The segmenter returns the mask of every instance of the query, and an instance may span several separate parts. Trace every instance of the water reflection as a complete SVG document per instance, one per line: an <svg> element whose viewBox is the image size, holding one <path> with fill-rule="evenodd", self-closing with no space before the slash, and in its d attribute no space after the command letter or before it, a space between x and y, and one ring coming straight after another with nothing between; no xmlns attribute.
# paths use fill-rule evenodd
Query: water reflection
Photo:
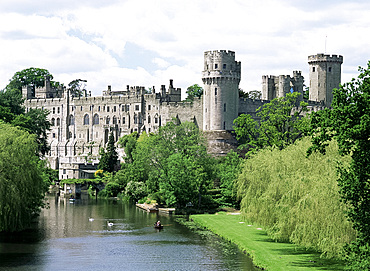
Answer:
<svg viewBox="0 0 370 271"><path fill-rule="evenodd" d="M209 238L200 236L175 222L172 216L147 213L130 204L105 200L91 200L86 197L71 203L66 200L55 197L48 197L50 208L43 210L37 224L31 229L16 235L0 234L0 270L144 270L254 270L250 261L247 257L238 251L236 247L217 238ZM153 228L153 223L159 219L165 227L160 231ZM108 226L108 222L113 222L112 226Z"/></svg>

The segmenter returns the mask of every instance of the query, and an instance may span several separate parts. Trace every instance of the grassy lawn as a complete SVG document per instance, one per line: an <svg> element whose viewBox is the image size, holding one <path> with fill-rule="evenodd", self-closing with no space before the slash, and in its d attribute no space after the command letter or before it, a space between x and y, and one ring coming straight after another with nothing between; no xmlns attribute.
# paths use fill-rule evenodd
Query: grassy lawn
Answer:
<svg viewBox="0 0 370 271"><path fill-rule="evenodd" d="M320 254L316 252L307 250L290 243L281 243L273 241L269 238L264 230L254 225L250 225L246 222L242 221L240 215L225 213L220 213L213 215L193 215L190 217L195 223L208 229L227 240L236 244L241 250L246 252L252 257L254 264L267 270L295 271L302 270L344 270L344 266L341 262L320 258Z"/></svg>

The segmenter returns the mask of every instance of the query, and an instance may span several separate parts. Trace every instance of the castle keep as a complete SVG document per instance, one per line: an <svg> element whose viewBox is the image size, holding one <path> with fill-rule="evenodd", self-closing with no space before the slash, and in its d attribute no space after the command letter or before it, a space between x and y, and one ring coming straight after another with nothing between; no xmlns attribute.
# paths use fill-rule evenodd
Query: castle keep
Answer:
<svg viewBox="0 0 370 271"><path fill-rule="evenodd" d="M47 109L50 113L48 117L51 123L51 130L48 135L48 139L51 149L47 156L52 168L59 169L59 179L76 178L89 178L95 172L99 159L99 149L107 144L109 133L113 132L116 141L124 135L134 132L154 132L161 126L175 118L181 122L188 121L193 122L206 133L210 152L217 155L226 153L230 142L234 140L229 132L233 129L233 121L239 114L246 113L255 117L255 110L262 105L272 99L285 96L289 92L295 91L303 94L303 85L304 79L300 71L294 71L292 75L262 76L262 100L239 99L239 84L241 77L241 63L235 60L235 52L223 50L217 51L208 51L204 53L204 69L202 73L202 80L204 84L204 93L202 97L191 102L181 102L181 89L174 87L173 80L169 81L168 88L163 84L157 92L154 86L149 91L141 86L129 86L124 90L114 91L110 86L102 92L102 96L96 97L86 94L82 97L73 97L67 88L51 88L50 79L46 78L44 87L34 89L27 87L22 89L26 109L33 108ZM318 54L308 57L310 73L309 103L311 110L319 110L325 107L330 107L332 99L332 89L340 85L342 56ZM120 156L125 155L119 150Z"/></svg>

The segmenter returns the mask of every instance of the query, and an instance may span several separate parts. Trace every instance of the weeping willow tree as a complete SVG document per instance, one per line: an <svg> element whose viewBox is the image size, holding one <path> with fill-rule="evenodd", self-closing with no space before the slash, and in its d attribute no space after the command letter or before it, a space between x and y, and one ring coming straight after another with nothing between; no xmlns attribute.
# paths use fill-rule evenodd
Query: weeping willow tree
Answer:
<svg viewBox="0 0 370 271"><path fill-rule="evenodd" d="M29 133L7 124L0 122L0 231L10 232L23 230L28 226L34 217L38 214L43 203L44 195L47 188L42 176L42 171L39 165L42 164L37 156L38 146L36 140L36 135L30 135Z"/></svg>
<svg viewBox="0 0 370 271"><path fill-rule="evenodd" d="M306 151L311 145L309 137L304 139L282 150L271 148L262 150L245 161L237 181L238 195L241 199L241 210L243 215L249 222L258 224L266 228L268 233L274 240L291 242L320 251L327 257L338 257L344 244L351 242L355 237L355 232L345 216L346 206L340 201L339 190L337 183L337 161L348 165L350 157L343 157L338 154L336 143L330 143L326 155L315 153L306 159Z"/></svg>

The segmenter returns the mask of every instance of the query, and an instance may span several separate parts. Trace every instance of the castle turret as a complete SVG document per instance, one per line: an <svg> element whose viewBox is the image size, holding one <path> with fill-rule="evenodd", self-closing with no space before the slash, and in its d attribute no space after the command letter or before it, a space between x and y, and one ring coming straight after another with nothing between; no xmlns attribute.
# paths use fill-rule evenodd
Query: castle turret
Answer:
<svg viewBox="0 0 370 271"><path fill-rule="evenodd" d="M330 107L333 97L332 89L338 88L341 82L341 65L343 62L343 56L318 54L316 55L312 55L308 57L309 69L310 84L309 91L309 100L315 101L322 102L325 106Z"/></svg>
<svg viewBox="0 0 370 271"><path fill-rule="evenodd" d="M208 51L204 53L204 69L202 78L204 85L203 112L204 119L203 122L203 130L233 130L233 122L238 116L239 94L239 84L241 76L241 66L240 62L235 61L235 52L231 51L222 50L218 51Z"/></svg>

